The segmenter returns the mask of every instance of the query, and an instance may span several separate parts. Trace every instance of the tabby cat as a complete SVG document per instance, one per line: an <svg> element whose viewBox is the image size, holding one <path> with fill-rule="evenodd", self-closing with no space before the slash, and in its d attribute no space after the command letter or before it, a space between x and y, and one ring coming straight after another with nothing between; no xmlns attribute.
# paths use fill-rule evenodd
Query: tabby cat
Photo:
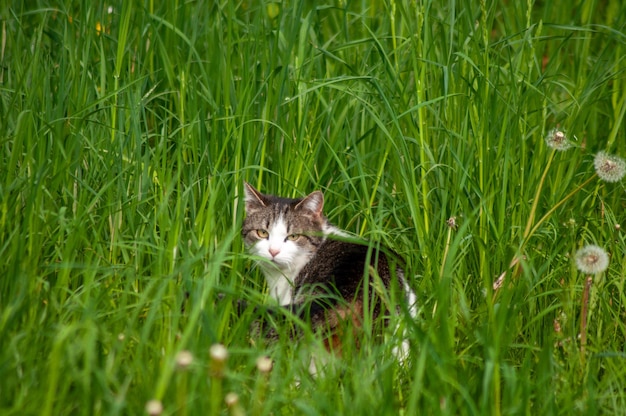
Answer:
<svg viewBox="0 0 626 416"><path fill-rule="evenodd" d="M397 265L401 259L394 254L348 238L347 233L330 224L323 214L324 198L322 192L316 191L303 198L293 199L263 194L245 182L245 204L246 216L242 229L244 241L250 253L262 258L258 263L262 270L267 282L269 293L280 305L302 314L308 314L304 318L311 323L313 329L325 331L325 342L328 349L340 350L340 338L342 322L350 321L353 328L360 328L364 318L364 311L369 309L375 318L383 312L388 314L376 292L382 289L386 291L396 288L400 290L411 316L415 317L416 297L404 278L402 269ZM402 361L408 352L408 342L405 338L400 349L393 350ZM365 304L364 292L368 293L369 304ZM306 308L297 306L309 304ZM369 281L369 287L363 287Z"/></svg>

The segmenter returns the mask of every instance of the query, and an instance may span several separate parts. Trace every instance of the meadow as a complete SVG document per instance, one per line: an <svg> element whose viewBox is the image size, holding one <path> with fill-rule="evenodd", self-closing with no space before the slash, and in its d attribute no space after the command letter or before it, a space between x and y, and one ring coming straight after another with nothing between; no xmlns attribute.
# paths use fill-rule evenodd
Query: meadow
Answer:
<svg viewBox="0 0 626 416"><path fill-rule="evenodd" d="M626 206L625 180L606 181L596 170L599 153L626 158L626 4L619 0L565 1L452 0L204 1L8 1L0 5L0 410L3 415L269 415L486 415L626 414ZM263 278L244 249L241 236L243 180L268 193L298 198L318 189L324 191L326 216L336 225L373 242L386 245L406 258L406 276L419 297L418 319L401 314L411 341L410 361L401 366L391 355L395 334L386 330L383 342L364 342L314 377L309 376L307 357L321 346L312 333L302 343L284 339L273 345L255 341L249 332L259 310L237 311L237 301L265 304ZM587 271L577 268L576 252L591 243L608 253L608 269Z"/></svg>

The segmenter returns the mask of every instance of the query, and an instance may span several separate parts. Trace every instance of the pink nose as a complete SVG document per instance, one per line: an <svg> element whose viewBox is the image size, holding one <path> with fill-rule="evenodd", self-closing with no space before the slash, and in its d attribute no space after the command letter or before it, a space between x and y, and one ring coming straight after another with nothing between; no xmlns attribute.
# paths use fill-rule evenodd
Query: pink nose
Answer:
<svg viewBox="0 0 626 416"><path fill-rule="evenodd" d="M273 258L274 257L276 256L280 253L280 249L272 248L271 249L270 247L269 252Z"/></svg>

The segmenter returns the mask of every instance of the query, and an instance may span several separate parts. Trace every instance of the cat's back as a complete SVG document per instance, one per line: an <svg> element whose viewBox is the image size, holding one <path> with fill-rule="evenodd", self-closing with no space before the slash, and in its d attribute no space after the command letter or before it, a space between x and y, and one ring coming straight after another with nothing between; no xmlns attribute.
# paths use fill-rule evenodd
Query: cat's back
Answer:
<svg viewBox="0 0 626 416"><path fill-rule="evenodd" d="M296 288L319 285L329 287L341 294L344 299L352 299L362 285L364 278L370 271L369 265L373 267L384 284L388 287L393 274L402 272L399 267L395 270L390 270L399 260L396 255L387 251L370 246L366 243L352 242L328 239L321 244L313 258L302 269L295 282Z"/></svg>

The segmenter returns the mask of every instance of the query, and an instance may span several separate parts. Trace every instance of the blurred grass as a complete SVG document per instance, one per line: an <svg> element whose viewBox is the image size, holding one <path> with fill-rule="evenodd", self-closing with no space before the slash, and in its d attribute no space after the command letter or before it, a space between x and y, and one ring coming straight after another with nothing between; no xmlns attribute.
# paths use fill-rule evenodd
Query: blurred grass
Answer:
<svg viewBox="0 0 626 416"><path fill-rule="evenodd" d="M553 212L530 236L524 231L593 175L592 155L600 149L626 157L626 142L622 123L626 109L626 9L619 1L589 2L435 2L425 1L313 2L7 2L1 5L0 73L0 257L0 409L3 414L141 414L149 399L161 400L165 414L225 413L224 394L237 392L240 407L250 414L621 414L626 405L624 276L626 272L624 224L624 185L592 181ZM409 324L413 345L411 365L401 369L390 359L391 344L368 345L316 379L308 378L308 354L319 347L314 341L265 347L249 343L248 327L256 315L250 310L237 317L230 301L242 298L261 303L262 278L244 254L238 233L243 213L239 195L244 178L267 192L296 197L322 188L329 218L341 227L387 244L407 258L407 273L420 298L420 320ZM590 241L604 246L611 255L610 269L595 280L585 357L578 342L583 278L570 259L577 248ZM576 148L552 155L542 138L558 125L576 142ZM221 342L230 352L224 379L210 375L209 346ZM276 362L267 377L255 370L256 358L269 352ZM195 362L185 371L175 365L180 350L192 351ZM496 292L492 283L507 270L505 284ZM226 300L216 303L216 293L226 293ZM445 224L455 216L456 230ZM522 255L521 266L508 267Z"/></svg>

